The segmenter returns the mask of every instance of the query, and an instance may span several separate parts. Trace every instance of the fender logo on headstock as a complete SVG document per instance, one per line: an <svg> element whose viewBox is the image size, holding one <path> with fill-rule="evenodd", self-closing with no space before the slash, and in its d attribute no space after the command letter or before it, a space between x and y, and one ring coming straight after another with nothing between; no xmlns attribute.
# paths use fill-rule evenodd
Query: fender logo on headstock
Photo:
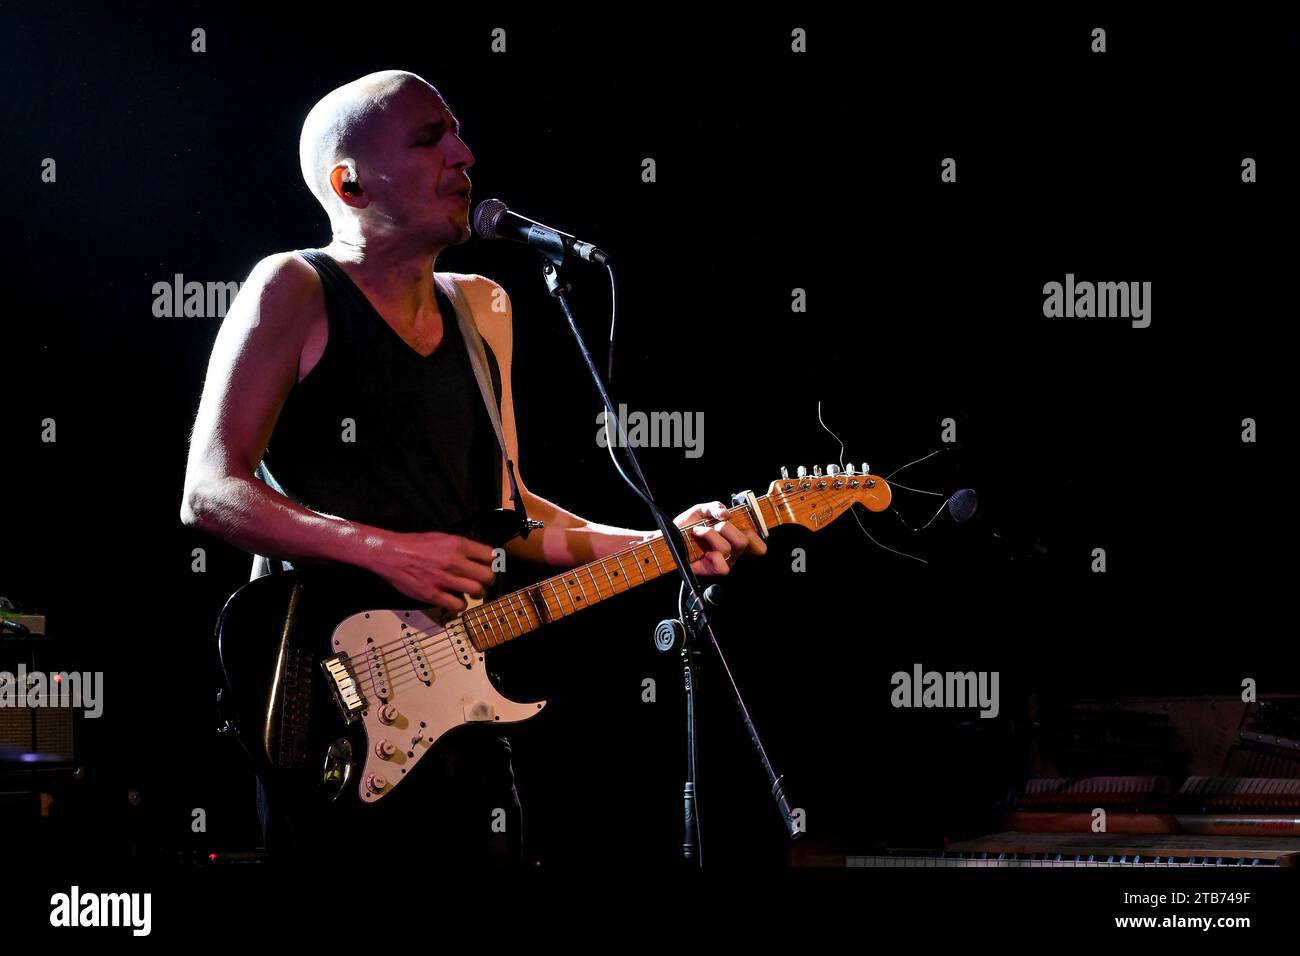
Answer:
<svg viewBox="0 0 1300 956"><path fill-rule="evenodd" d="M777 524L797 524L812 530L820 530L850 511L853 505L859 504L872 513L888 509L892 500L892 492L886 480L870 474L864 462L861 472L851 465L843 473L836 464L830 464L824 477L819 466L810 476L802 466L796 478L792 480L783 468L781 480L771 483L768 494Z"/></svg>

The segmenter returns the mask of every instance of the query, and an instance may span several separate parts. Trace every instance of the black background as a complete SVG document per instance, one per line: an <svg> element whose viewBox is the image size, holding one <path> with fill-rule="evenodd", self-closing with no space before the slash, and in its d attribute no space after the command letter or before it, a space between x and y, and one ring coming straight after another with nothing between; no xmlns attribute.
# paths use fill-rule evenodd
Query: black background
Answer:
<svg viewBox="0 0 1300 956"><path fill-rule="evenodd" d="M1266 692L1299 691L1283 578L1293 519L1279 454L1292 429L1282 407L1294 317L1296 34L1291 24L1227 19L1134 23L1107 16L851 19L809 9L711 18L696 11L557 18L400 12L237 13L199 4L144 14L29 13L0 30L6 77L7 266L3 335L4 538L0 592L47 613L63 666L106 671L105 717L81 723L86 772L68 852L165 860L255 844L251 780L214 732L211 627L226 596L247 578L249 557L182 527L178 515L188 437L218 320L152 316L155 281L241 281L269 253L328 244L327 220L298 176L296 141L304 114L324 92L374 69L412 69L441 89L476 155L475 192L596 242L617 256L621 313L614 395L632 409L704 412L704 456L645 448L641 461L668 512L775 480L778 466L834 462L843 439L846 457L882 474L940 447L941 420L956 418L958 445L898 479L928 490L979 489L980 519L912 534L890 513L862 518L880 543L927 558L928 566L882 551L848 518L819 533L779 529L764 560L745 560L728 582L718 631L761 734L813 836L847 852L967 835L980 808L1021 769L997 730L969 736L969 712L892 710L889 675L912 668L1001 671L1003 722L1022 715L1025 698L1236 692L1249 676ZM516 692L552 698L551 709L512 734L532 856L546 863L670 864L679 852L682 719L674 662L652 650L653 625L673 610L674 588L664 581L511 648L507 669ZM527 251L475 241L440 255L438 268L493 276L513 297L520 466L533 490L591 519L638 528L650 523L595 444L597 397ZM713 668L703 674L701 810L705 853L720 862L782 864L787 845L756 760ZM1080 280L1152 282L1152 324L1043 318L1042 285L1070 272ZM609 291L601 270L573 266L574 306L603 365ZM898 490L895 501L909 525L924 525L939 500ZM788 51L792 26L809 30L809 54ZM1091 28L1108 27L1108 52L1089 53ZM507 28L508 54L489 52L492 27ZM1259 183L1240 182L1244 156L1258 160ZM792 288L807 289L808 313L790 313ZM192 808L207 809L208 833L190 833ZM1259 443L1239 440L1244 417L1258 420ZM940 183L939 163L957 158L957 183ZM207 29L207 53L191 53L191 28ZM40 182L42 158L57 159L57 183ZM1092 548L1106 548L1108 572L1091 573ZM192 548L207 549L207 573L191 572ZM643 678L658 680L658 702L641 702ZM807 550L807 572L792 573L790 549ZM640 181L645 156L657 160L658 183ZM43 418L57 420L57 443L40 441Z"/></svg>

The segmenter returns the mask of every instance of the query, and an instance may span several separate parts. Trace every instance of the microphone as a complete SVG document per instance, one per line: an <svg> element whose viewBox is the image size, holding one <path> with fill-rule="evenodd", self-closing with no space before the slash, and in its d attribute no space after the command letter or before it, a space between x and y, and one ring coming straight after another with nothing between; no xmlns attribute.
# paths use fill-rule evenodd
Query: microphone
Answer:
<svg viewBox="0 0 1300 956"><path fill-rule="evenodd" d="M482 239L508 239L527 244L552 255L573 256L602 265L609 263L609 256L592 244L578 240L573 236L527 218L509 210L505 203L497 199L488 199L478 204L473 215L474 232Z"/></svg>
<svg viewBox="0 0 1300 956"><path fill-rule="evenodd" d="M947 505L948 510L953 520L959 523L964 523L973 518L978 506L978 499L975 491L968 488L956 491L949 499Z"/></svg>

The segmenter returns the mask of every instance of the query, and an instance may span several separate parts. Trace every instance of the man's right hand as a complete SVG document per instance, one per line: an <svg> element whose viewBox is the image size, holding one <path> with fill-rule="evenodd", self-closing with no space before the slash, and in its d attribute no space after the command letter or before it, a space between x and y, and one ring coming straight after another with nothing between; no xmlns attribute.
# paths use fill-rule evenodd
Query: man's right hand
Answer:
<svg viewBox="0 0 1300 956"><path fill-rule="evenodd" d="M468 606L462 595L481 598L496 577L491 568L494 555L493 549L472 539L445 533L407 533L385 532L371 549L366 568L384 579L388 584L409 597L456 612L462 611Z"/></svg>

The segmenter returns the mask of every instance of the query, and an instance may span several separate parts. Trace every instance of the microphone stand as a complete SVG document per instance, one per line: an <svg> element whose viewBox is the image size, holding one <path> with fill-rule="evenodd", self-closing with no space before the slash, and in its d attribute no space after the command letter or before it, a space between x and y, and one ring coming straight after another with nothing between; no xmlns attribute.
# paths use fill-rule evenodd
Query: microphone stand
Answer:
<svg viewBox="0 0 1300 956"><path fill-rule="evenodd" d="M682 848L684 862L702 867L699 837L697 802L696 679L691 660L699 654L692 647L692 639L709 644L718 659L747 732L771 786L771 793L791 840L798 840L804 831L786 797L781 776L775 772L717 640L696 578L690 567L680 534L656 503L627 435L565 296L571 286L559 275L564 259L562 251L539 250L544 281L551 295L559 304L606 410L606 427L613 421L621 446L641 487L640 494L646 502L672 556L687 596L682 651L687 727L687 777L683 792L684 832Z"/></svg>

